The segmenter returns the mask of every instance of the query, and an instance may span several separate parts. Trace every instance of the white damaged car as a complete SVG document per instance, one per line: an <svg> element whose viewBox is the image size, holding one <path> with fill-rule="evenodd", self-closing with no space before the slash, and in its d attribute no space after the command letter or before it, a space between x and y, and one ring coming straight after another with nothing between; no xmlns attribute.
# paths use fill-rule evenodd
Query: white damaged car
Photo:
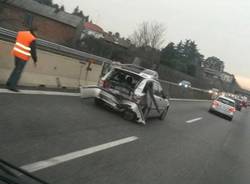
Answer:
<svg viewBox="0 0 250 184"><path fill-rule="evenodd" d="M89 86L80 88L81 98L94 98L96 103L106 105L110 107L116 111L121 113L124 119L131 121L136 121L136 122L145 124L147 118L152 117L158 117L163 120L166 116L170 105L169 101L166 97L160 84L155 77L155 72L154 76L150 76L148 72L144 73L143 70L138 70L138 68L128 67L114 67L111 71L106 74L99 82L98 86ZM153 93L154 101L147 100L147 112L145 112L143 102L146 98L148 99L145 89L148 83L151 83Z"/></svg>

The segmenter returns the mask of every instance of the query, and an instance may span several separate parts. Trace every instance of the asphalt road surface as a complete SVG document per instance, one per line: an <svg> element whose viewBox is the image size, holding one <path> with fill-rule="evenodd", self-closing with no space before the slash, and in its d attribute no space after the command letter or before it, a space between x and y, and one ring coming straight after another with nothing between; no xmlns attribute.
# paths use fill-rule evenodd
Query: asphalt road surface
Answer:
<svg viewBox="0 0 250 184"><path fill-rule="evenodd" d="M156 119L150 120L145 126L123 120L120 116L110 111L95 105L92 100L83 100L78 97L41 95L0 94L0 158L5 159L18 166L32 170L32 166L43 166L32 172L37 176L54 184L129 184L164 184L168 183L173 184L250 184L250 114L248 109L243 109L242 112L237 112L232 122L215 115L208 113L209 102L194 102L172 101L170 110L167 119L163 121Z"/></svg>

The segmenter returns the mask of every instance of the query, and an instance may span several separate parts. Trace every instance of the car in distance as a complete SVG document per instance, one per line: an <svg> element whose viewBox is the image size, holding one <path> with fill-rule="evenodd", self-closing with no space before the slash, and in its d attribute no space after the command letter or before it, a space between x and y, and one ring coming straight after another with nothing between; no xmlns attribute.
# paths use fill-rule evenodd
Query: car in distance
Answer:
<svg viewBox="0 0 250 184"><path fill-rule="evenodd" d="M242 98L242 104L244 105L241 105L245 108L249 107L248 106L248 98L244 96Z"/></svg>
<svg viewBox="0 0 250 184"><path fill-rule="evenodd" d="M161 85L155 78L155 73L150 73L145 74L145 70L138 70L131 66L127 67L125 66L123 67L113 67L99 82L98 86L86 87L81 87L80 89L82 98L87 98L94 97L96 104L101 104L109 107L122 114L123 118L130 121L134 121L145 124L146 119L150 117L159 117L162 121L166 116L170 105L169 101L164 94L163 89ZM152 102L149 112L148 110L147 118L144 116L143 109L141 105L146 96L145 89L148 83L152 83L153 93L158 109Z"/></svg>
<svg viewBox="0 0 250 184"><path fill-rule="evenodd" d="M225 116L226 116L231 122L234 116L235 111L236 113L235 105L235 101L232 99L224 96L220 96L218 97L214 100L213 100L209 110L209 112L212 112L224 115Z"/></svg>
<svg viewBox="0 0 250 184"><path fill-rule="evenodd" d="M234 99L235 103L235 107L237 111L241 111L243 106L243 101L240 99L236 98Z"/></svg>
<svg viewBox="0 0 250 184"><path fill-rule="evenodd" d="M185 87L186 88L190 88L191 86L191 82L184 80L180 82L179 81L179 86Z"/></svg>
<svg viewBox="0 0 250 184"><path fill-rule="evenodd" d="M208 91L211 96L211 99L215 99L219 94L219 90L215 88L213 88Z"/></svg>

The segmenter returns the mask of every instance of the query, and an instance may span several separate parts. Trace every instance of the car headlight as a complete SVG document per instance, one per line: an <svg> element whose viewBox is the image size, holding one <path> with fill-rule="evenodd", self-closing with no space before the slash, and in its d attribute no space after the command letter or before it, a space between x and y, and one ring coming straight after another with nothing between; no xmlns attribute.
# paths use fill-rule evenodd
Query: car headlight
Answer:
<svg viewBox="0 0 250 184"><path fill-rule="evenodd" d="M185 88L189 87L187 86L189 85L185 85Z"/></svg>
<svg viewBox="0 0 250 184"><path fill-rule="evenodd" d="M179 87L180 86L183 84L179 83Z"/></svg>

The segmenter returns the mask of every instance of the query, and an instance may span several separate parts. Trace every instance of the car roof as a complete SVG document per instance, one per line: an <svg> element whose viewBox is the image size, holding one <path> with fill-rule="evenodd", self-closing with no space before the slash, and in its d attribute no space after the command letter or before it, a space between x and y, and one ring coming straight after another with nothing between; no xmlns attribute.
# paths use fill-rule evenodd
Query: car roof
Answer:
<svg viewBox="0 0 250 184"><path fill-rule="evenodd" d="M119 67L114 67L114 69L116 69L128 72L128 73L132 73L133 74L141 77L141 78L149 80L158 82L156 79L152 78L150 77L152 76L148 77L146 76L148 75L142 75L143 73L141 71L137 70L133 70L122 67L123 68Z"/></svg>
<svg viewBox="0 0 250 184"><path fill-rule="evenodd" d="M235 103L235 100L232 99L224 96L220 96L217 98L222 98L234 103Z"/></svg>
<svg viewBox="0 0 250 184"><path fill-rule="evenodd" d="M150 69L146 69L141 72L147 73L148 72L155 75L156 73L157 75L159 74L155 71Z"/></svg>
<svg viewBox="0 0 250 184"><path fill-rule="evenodd" d="M124 71L129 73L133 73L132 74L140 76L138 72L137 74L137 72L126 69L119 67L113 67L113 69Z"/></svg>
<svg viewBox="0 0 250 184"><path fill-rule="evenodd" d="M190 83L192 82L186 80L182 80L181 82Z"/></svg>

